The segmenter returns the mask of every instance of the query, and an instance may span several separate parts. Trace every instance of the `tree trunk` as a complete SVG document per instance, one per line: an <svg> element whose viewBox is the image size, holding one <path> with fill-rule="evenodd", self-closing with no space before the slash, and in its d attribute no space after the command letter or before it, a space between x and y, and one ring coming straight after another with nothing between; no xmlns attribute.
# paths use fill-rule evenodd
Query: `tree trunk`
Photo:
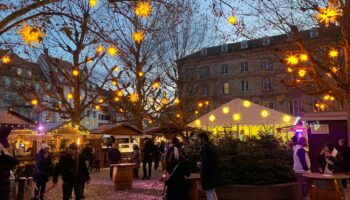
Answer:
<svg viewBox="0 0 350 200"><path fill-rule="evenodd" d="M350 144L350 99L347 99L345 103L346 110L347 114L347 130L348 144Z"/></svg>

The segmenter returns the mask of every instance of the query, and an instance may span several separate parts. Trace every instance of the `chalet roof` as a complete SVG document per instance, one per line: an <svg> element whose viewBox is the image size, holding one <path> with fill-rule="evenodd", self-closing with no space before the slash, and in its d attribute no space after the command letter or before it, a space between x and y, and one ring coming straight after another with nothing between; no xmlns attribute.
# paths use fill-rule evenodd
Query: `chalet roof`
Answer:
<svg viewBox="0 0 350 200"><path fill-rule="evenodd" d="M143 135L143 131L131 125L124 123L119 123L121 124L105 125L104 125L95 129L91 130L91 133L94 134L105 134L117 136L130 136Z"/></svg>
<svg viewBox="0 0 350 200"><path fill-rule="evenodd" d="M26 118L15 112L6 110L0 110L0 125L5 125L19 127L27 127L34 126L34 122L31 120Z"/></svg>

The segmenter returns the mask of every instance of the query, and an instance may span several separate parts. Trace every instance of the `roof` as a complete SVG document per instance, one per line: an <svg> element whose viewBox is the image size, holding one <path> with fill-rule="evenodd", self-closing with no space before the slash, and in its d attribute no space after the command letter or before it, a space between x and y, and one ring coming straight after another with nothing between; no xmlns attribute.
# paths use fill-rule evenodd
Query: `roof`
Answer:
<svg viewBox="0 0 350 200"><path fill-rule="evenodd" d="M10 126L14 125L18 127L25 127L34 126L34 122L31 120L24 117L19 114L12 111L4 110L0 110L0 125L10 125Z"/></svg>
<svg viewBox="0 0 350 200"><path fill-rule="evenodd" d="M194 127L220 126L246 125L247 126L252 125L250 126L272 125L285 126L292 125L296 122L298 118L294 116L281 112L244 100L238 98L234 99L212 111L189 123L189 126ZM262 116L265 114L265 117Z"/></svg>
<svg viewBox="0 0 350 200"><path fill-rule="evenodd" d="M302 121L325 121L342 120L347 120L347 113L345 112L316 112L312 113L303 113L303 115L301 118Z"/></svg>
<svg viewBox="0 0 350 200"><path fill-rule="evenodd" d="M158 127L152 127L146 130L145 133L148 134L157 134L155 135L162 134L169 134L185 132L196 132L203 131L203 130L195 128L188 126L180 126L176 124L166 124Z"/></svg>
<svg viewBox="0 0 350 200"><path fill-rule="evenodd" d="M104 125L92 130L91 131L92 134L100 134L117 135L115 136L121 135L130 136L143 135L143 131L131 125L123 123L119 123L121 124L108 125Z"/></svg>

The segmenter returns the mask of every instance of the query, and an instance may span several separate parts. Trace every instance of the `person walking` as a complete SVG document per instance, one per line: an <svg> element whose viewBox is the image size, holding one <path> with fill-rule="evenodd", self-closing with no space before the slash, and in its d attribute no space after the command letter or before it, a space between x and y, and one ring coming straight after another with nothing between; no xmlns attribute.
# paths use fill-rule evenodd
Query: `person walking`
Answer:
<svg viewBox="0 0 350 200"><path fill-rule="evenodd" d="M10 179L11 171L15 166L19 164L19 161L11 156L9 152L7 151L6 147L8 147L7 138L0 138L0 199L3 200L8 200L10 196L11 188L11 184Z"/></svg>
<svg viewBox="0 0 350 200"><path fill-rule="evenodd" d="M168 151L166 158L167 164L165 179L166 179L165 186L165 195L164 195L166 200L189 200L189 195L187 183L185 177L190 175L190 171L184 159L184 153L180 144L179 140L175 137L171 140L171 146Z"/></svg>
<svg viewBox="0 0 350 200"><path fill-rule="evenodd" d="M320 154L319 158L320 172L323 173L328 174L339 173L342 171L341 170L343 159L341 155L337 150L332 143L327 143L329 144L326 144Z"/></svg>
<svg viewBox="0 0 350 200"><path fill-rule="evenodd" d="M161 151L160 144L155 144L154 147L154 168L155 172L159 167L159 164L161 157L162 152Z"/></svg>
<svg viewBox="0 0 350 200"><path fill-rule="evenodd" d="M307 143L305 137L300 137L298 140L297 145L293 145L293 170L295 173L299 183L300 187L300 189L303 199L308 199L309 189L310 184L308 178L304 177L303 174L307 173L311 173L310 168L311 166L309 156L305 148Z"/></svg>
<svg viewBox="0 0 350 200"><path fill-rule="evenodd" d="M58 182L58 176L61 174L63 182L62 188L63 192L63 200L70 200L73 190L75 195L75 200L81 200L83 197L83 186L85 183L89 183L90 179L88 168L82 156L78 154L78 145L74 143L68 147L68 152L61 157L59 161L55 167L53 178L53 182L56 186Z"/></svg>
<svg viewBox="0 0 350 200"><path fill-rule="evenodd" d="M44 199L44 195L46 188L46 183L48 182L50 174L51 174L52 161L50 153L50 146L45 143L41 143L41 150L36 154L35 161L35 167L34 180L36 184L35 193L35 197L38 199Z"/></svg>
<svg viewBox="0 0 350 200"><path fill-rule="evenodd" d="M350 147L346 144L345 139L339 139L338 142L339 148L338 148L341 155L343 159L342 165L341 168L342 172L348 174L350 171ZM342 182L344 188L347 188L347 180L345 179L343 179Z"/></svg>
<svg viewBox="0 0 350 200"><path fill-rule="evenodd" d="M121 154L115 143L113 143L111 148L108 152L108 155L107 155L110 165L110 177L111 181L113 177L113 166L111 165L116 164L117 164L121 162Z"/></svg>
<svg viewBox="0 0 350 200"><path fill-rule="evenodd" d="M132 160L134 164L135 162L135 165L133 167L133 173L134 179L138 179L139 177L139 173L140 161L139 148L137 144L133 144L133 149Z"/></svg>
<svg viewBox="0 0 350 200"><path fill-rule="evenodd" d="M207 133L201 133L197 136L199 136L201 144L202 144L200 152L200 162L198 163L197 164L200 170L201 182L201 186L203 190L204 190L206 194L207 200L217 200L217 196L215 192L215 187L219 186L218 162L218 152L216 147L213 143L209 141L209 137Z"/></svg>
<svg viewBox="0 0 350 200"><path fill-rule="evenodd" d="M152 178L151 177L152 167L152 161L154 153L154 145L152 140L148 138L145 138L145 141L143 151L142 149L143 154L143 158L142 162L143 166L143 180ZM147 172L147 164L148 166L148 175Z"/></svg>
<svg viewBox="0 0 350 200"><path fill-rule="evenodd" d="M92 144L85 144L87 145L83 148L81 153L82 157L86 163L91 172L93 165L93 149L91 145Z"/></svg>

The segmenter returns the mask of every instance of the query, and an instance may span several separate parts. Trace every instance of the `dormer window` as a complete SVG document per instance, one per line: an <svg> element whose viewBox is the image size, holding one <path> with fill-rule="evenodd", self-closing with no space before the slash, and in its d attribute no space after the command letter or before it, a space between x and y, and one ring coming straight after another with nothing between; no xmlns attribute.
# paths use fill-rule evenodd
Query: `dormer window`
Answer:
<svg viewBox="0 0 350 200"><path fill-rule="evenodd" d="M241 44L241 49L245 49L248 48L248 42L246 41L242 41Z"/></svg>
<svg viewBox="0 0 350 200"><path fill-rule="evenodd" d="M312 28L312 30L311 28L309 32L310 38L317 38L318 36L318 29L316 28Z"/></svg>
<svg viewBox="0 0 350 200"><path fill-rule="evenodd" d="M203 48L201 51L201 55L207 55L207 48Z"/></svg>
<svg viewBox="0 0 350 200"><path fill-rule="evenodd" d="M221 44L221 52L227 52L228 50L228 45L227 44L223 44L222 46Z"/></svg>
<svg viewBox="0 0 350 200"><path fill-rule="evenodd" d="M266 46L270 45L270 38L268 37L264 37L263 40L263 45Z"/></svg>

